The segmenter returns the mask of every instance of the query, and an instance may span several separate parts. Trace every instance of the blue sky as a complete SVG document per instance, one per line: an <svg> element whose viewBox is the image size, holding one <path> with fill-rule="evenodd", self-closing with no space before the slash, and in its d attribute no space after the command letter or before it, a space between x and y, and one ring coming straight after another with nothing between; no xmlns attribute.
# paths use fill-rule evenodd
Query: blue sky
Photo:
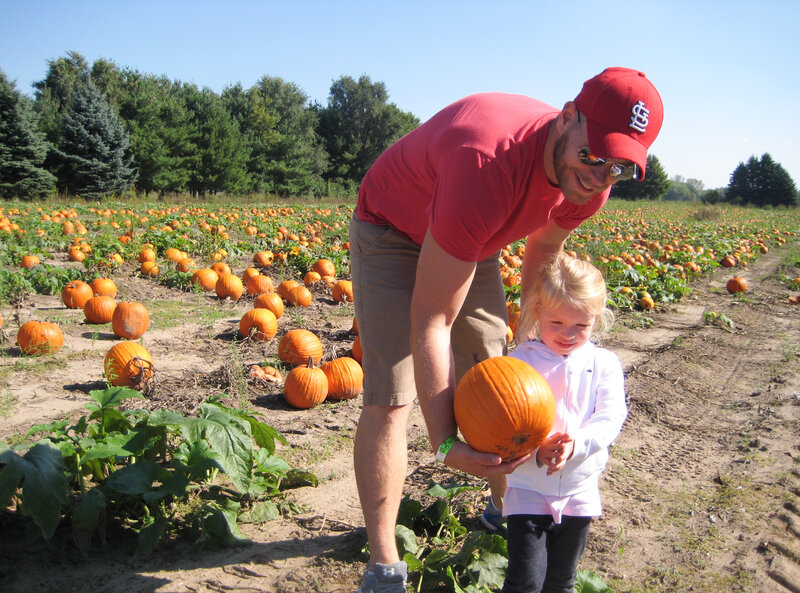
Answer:
<svg viewBox="0 0 800 593"><path fill-rule="evenodd" d="M737 1L709 0L550 1L494 0L361 1L339 0L224 1L142 0L135 2L110 1L0 0L0 67L22 92L33 96L32 83L44 78L49 62L77 50L90 64L99 57L144 73L162 75L218 91L237 82L248 88L264 75L277 76L298 85L312 100L325 104L332 81L343 75L366 76L386 84L392 103L424 120L453 100L474 92L497 91L527 94L559 107L576 95L583 81L610 65L642 69L658 88L665 104L665 124L652 150L670 176L701 179L706 188L725 187L736 164L769 151L800 186L800 125L796 107L800 93L800 56L795 31L800 19L800 4L794 0Z"/></svg>

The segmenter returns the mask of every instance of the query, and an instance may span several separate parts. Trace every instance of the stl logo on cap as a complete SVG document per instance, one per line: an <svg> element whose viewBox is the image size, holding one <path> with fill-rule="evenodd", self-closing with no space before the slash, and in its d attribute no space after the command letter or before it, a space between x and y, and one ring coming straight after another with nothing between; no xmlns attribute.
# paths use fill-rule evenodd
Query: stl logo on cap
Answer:
<svg viewBox="0 0 800 593"><path fill-rule="evenodd" d="M640 100L632 108L632 112L631 123L628 125L633 129L642 133L646 132L646 129L649 122L649 115L650 111L645 107L645 103Z"/></svg>
<svg viewBox="0 0 800 593"><path fill-rule="evenodd" d="M588 144L593 154L606 159L613 158L626 160L637 164L644 174L646 167L648 150L658 135L663 121L663 105L659 93L643 72L623 67L610 67L584 83L583 88L574 101L576 107L587 119Z"/></svg>

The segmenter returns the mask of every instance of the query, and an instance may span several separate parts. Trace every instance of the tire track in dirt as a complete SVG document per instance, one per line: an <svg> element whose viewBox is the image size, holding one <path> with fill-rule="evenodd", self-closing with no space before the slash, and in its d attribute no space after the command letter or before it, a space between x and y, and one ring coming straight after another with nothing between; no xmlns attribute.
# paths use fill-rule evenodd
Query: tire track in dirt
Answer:
<svg viewBox="0 0 800 593"><path fill-rule="evenodd" d="M795 467L798 459L798 386L800 382L800 315L797 307L786 302L788 291L775 274L780 256L771 254L745 273L752 287L746 296L736 299L725 293L723 272L696 288L688 302L654 315L658 330L610 336L604 345L622 352L640 350L625 363L630 413L603 481L606 515L595 524L596 536L584 558L587 566L611 575L617 592L624 593L628 575L644 577L661 591L798 591L800 544L796 530L799 520ZM704 323L704 312L725 313L734 323L733 329Z"/></svg>

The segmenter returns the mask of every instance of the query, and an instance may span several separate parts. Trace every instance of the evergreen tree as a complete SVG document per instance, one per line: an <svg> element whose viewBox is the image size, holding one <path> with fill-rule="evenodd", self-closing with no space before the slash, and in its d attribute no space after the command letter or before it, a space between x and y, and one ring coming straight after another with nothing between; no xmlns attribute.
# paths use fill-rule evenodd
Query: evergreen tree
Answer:
<svg viewBox="0 0 800 593"><path fill-rule="evenodd" d="M90 83L77 91L68 111L61 119L62 136L57 152L62 165L59 182L67 193L77 194L85 198L97 199L106 195L124 192L132 186L136 179L135 170L132 166L132 157L129 151L129 138L119 117L115 115L111 108L94 85Z"/></svg>
<svg viewBox="0 0 800 593"><path fill-rule="evenodd" d="M783 206L796 205L797 201L797 188L788 173L779 163L775 162L769 153L764 153L760 159L752 155L746 163L741 162L732 173L729 184L725 191L725 200L732 203L741 204L751 204L757 206Z"/></svg>
<svg viewBox="0 0 800 593"><path fill-rule="evenodd" d="M120 96L120 116L126 123L129 131L135 166L138 172L137 189L144 192L154 191L160 193L187 191L193 174L197 167L196 146L192 138L196 137L195 126L182 94L180 84L171 82L166 78L125 71Z"/></svg>
<svg viewBox="0 0 800 593"><path fill-rule="evenodd" d="M37 131L37 118L30 100L23 96L7 78L4 72L0 69L0 197L26 199L43 197L55 191L55 177L42 167L50 146L46 141L43 133Z"/></svg>
<svg viewBox="0 0 800 593"><path fill-rule="evenodd" d="M641 182L634 180L621 181L612 185L611 197L615 197L628 200L646 199L655 200L662 198L668 191L670 187L670 182L664 169L657 157L650 153L647 158L646 172L644 180Z"/></svg>
<svg viewBox="0 0 800 593"><path fill-rule="evenodd" d="M197 164L189 184L190 191L202 195L208 192L214 193L223 191L232 192L246 192L251 184L247 169L247 161L249 153L238 126L223 105L220 97L208 89L199 90L195 85L187 85L182 89L187 106L192 115L193 128L196 133L193 141L197 147Z"/></svg>

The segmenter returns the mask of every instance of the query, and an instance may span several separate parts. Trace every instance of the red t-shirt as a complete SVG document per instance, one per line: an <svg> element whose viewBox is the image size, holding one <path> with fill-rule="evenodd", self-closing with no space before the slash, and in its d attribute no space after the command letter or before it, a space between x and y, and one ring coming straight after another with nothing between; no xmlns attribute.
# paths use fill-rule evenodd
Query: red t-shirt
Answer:
<svg viewBox="0 0 800 593"><path fill-rule="evenodd" d="M376 224L393 226L420 246L429 227L436 242L452 256L465 261L482 261L515 240L525 237L552 219L562 228L572 230L600 209L608 197L608 191L598 194L585 205L576 205L566 201L558 188L549 183L544 172L543 153L549 124L558 113L556 109L530 97L498 93L484 93L466 97L448 106L386 150L371 167L361 184L356 212L359 219Z"/></svg>

